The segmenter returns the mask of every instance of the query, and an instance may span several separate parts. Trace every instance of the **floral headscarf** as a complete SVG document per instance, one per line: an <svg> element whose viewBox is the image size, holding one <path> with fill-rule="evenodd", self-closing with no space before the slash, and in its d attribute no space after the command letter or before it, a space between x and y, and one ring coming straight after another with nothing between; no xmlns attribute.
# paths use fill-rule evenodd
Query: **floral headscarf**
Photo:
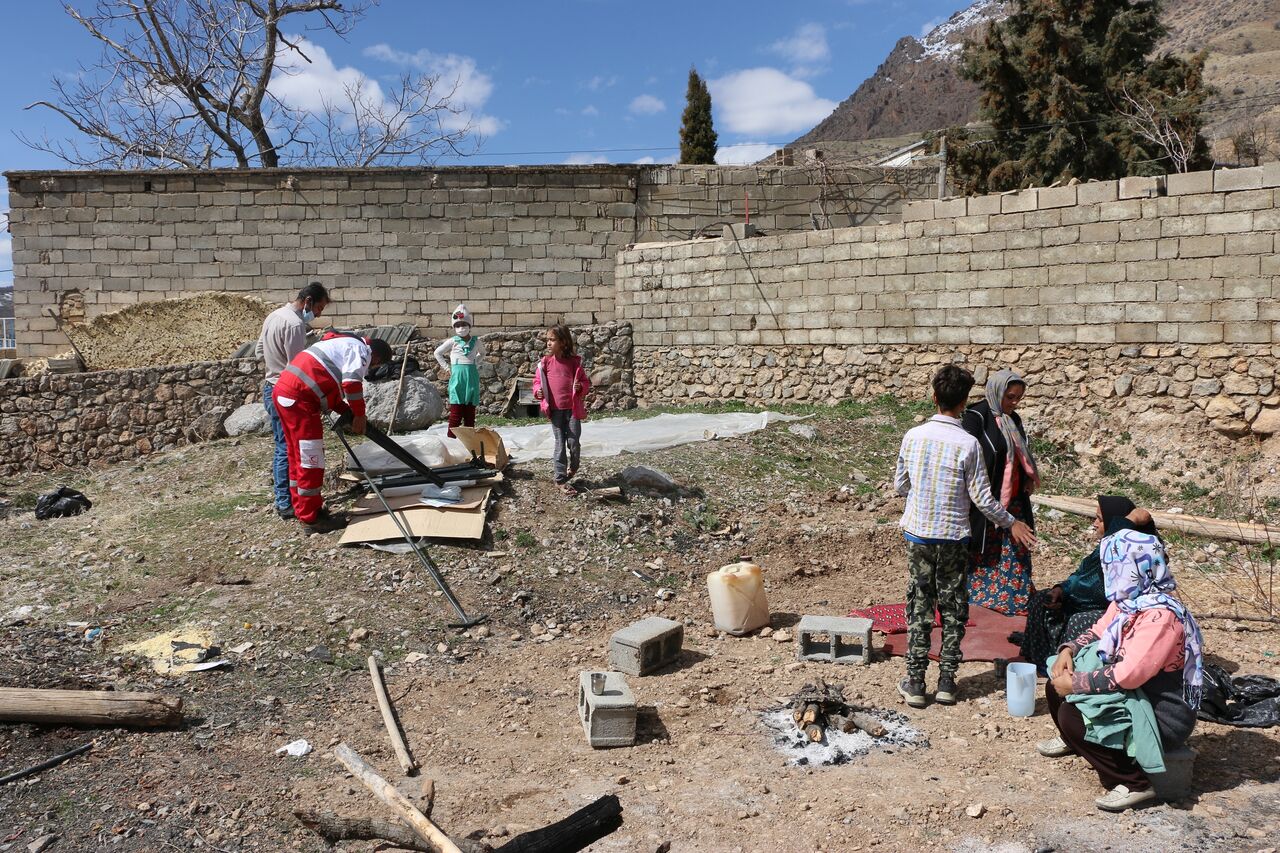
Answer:
<svg viewBox="0 0 1280 853"><path fill-rule="evenodd" d="M1033 489L1039 486L1038 465L1022 434L1011 417L1004 414L1002 409L1003 399L1010 385L1020 384L1026 387L1026 381L1013 370L1004 369L992 374L985 386L985 398L990 412L1007 445L1006 464L999 500L1007 509L1018 493L1020 480L1024 477L1031 482Z"/></svg>
<svg viewBox="0 0 1280 853"><path fill-rule="evenodd" d="M1101 660L1106 664L1119 648L1122 631L1133 615L1143 610L1159 607L1170 610L1182 623L1184 630L1184 698L1193 709L1199 709L1203 686L1203 638L1197 623L1181 602L1170 595L1176 588L1176 583L1169 570L1164 545L1157 536L1134 530L1122 530L1102 540L1100 554L1107 598L1118 605L1120 612L1105 630L1099 642L1098 652Z"/></svg>

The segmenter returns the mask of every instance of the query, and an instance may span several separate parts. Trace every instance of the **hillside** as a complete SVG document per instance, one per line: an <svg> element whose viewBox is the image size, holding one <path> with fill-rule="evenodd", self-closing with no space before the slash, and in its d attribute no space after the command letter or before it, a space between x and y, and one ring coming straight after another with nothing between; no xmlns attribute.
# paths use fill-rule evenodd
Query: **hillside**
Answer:
<svg viewBox="0 0 1280 853"><path fill-rule="evenodd" d="M978 38L989 22L1006 14L1007 4L998 0L978 0L920 39L908 36L900 39L880 67L824 121L795 141L797 145L894 137L968 122L977 116L978 88L958 75L958 60L963 41ZM1249 103L1216 109L1209 116L1208 136L1212 139L1226 138L1254 116L1280 131L1280 56L1280 0L1166 0L1165 20L1170 32L1161 47L1184 54L1208 47L1207 77L1226 102L1254 99Z"/></svg>

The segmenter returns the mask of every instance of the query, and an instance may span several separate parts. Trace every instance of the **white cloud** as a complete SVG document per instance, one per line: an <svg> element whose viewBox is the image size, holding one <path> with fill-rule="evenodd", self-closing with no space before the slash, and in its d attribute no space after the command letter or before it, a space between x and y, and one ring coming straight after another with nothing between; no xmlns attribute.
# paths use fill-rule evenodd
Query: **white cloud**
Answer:
<svg viewBox="0 0 1280 853"><path fill-rule="evenodd" d="M761 142L747 142L725 146L720 146L717 150L715 156L716 163L722 165L735 165L755 163L778 150L778 146Z"/></svg>
<svg viewBox="0 0 1280 853"><path fill-rule="evenodd" d="M826 30L823 25L815 23L801 24L791 35L770 44L769 50L795 66L803 68L810 68L826 62L830 59L830 50L826 37Z"/></svg>
<svg viewBox="0 0 1280 853"><path fill-rule="evenodd" d="M446 128L455 129L471 124L476 131L488 137L501 130L505 124L499 119L481 112L493 91L494 85L491 76L479 71L473 58L458 54L437 54L424 48L413 53L396 50L383 42L365 49L364 56L440 78L439 86L445 91L452 91L451 104L462 109L462 114L441 117Z"/></svg>
<svg viewBox="0 0 1280 853"><path fill-rule="evenodd" d="M571 114L570 110L564 107L556 107L554 110L554 114L562 116L567 116Z"/></svg>
<svg viewBox="0 0 1280 853"><path fill-rule="evenodd" d="M921 27L918 36L919 40L925 37L937 27L946 21L947 17L939 16L926 21Z"/></svg>
<svg viewBox="0 0 1280 853"><path fill-rule="evenodd" d="M643 94L633 99L629 106L629 111L634 114L639 115L653 115L663 112L666 108L665 103L660 99L654 96L647 94Z"/></svg>
<svg viewBox="0 0 1280 853"><path fill-rule="evenodd" d="M564 165L588 165L609 163L610 161L608 157L602 154L596 153L575 153L566 158L563 162Z"/></svg>
<svg viewBox="0 0 1280 853"><path fill-rule="evenodd" d="M832 112L838 104L833 101L818 97L811 86L774 68L763 67L733 72L708 83L718 115L716 120L731 132L751 136L770 136L808 130Z"/></svg>
<svg viewBox="0 0 1280 853"><path fill-rule="evenodd" d="M616 75L607 76L601 75L595 75L584 84L585 88L594 91L598 91L615 86L619 80Z"/></svg>
<svg viewBox="0 0 1280 853"><path fill-rule="evenodd" d="M311 61L307 61L297 52L287 48L279 55L276 66L279 73L272 77L270 87L273 94L290 107L311 112L321 112L327 104L337 104L347 100L347 92L361 86L364 97L374 104L381 104L386 99L379 84L358 69L350 66L338 68L324 48L297 37L296 42Z"/></svg>
<svg viewBox="0 0 1280 853"><path fill-rule="evenodd" d="M593 105L588 105L581 110L581 114L585 116L599 116L599 109Z"/></svg>

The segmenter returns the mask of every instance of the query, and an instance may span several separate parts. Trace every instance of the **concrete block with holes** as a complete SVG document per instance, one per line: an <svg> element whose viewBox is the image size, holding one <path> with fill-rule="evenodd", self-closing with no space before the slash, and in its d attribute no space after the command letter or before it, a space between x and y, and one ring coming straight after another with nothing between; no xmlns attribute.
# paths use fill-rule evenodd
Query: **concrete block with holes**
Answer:
<svg viewBox="0 0 1280 853"><path fill-rule="evenodd" d="M801 660L850 664L866 664L870 662L872 643L871 638L872 620L863 618L804 615L797 626L798 656Z"/></svg>
<svg viewBox="0 0 1280 853"><path fill-rule="evenodd" d="M659 617L648 617L614 633L609 643L609 665L617 671L638 676L646 675L677 660L682 650L684 627L681 622Z"/></svg>
<svg viewBox="0 0 1280 853"><path fill-rule="evenodd" d="M578 698L578 711L589 745L593 748L617 747L634 745L636 737L637 706L623 674L619 672L604 672L605 682L603 693L598 696L591 691L591 671L580 672Z"/></svg>
<svg viewBox="0 0 1280 853"><path fill-rule="evenodd" d="M1176 801L1184 799L1191 794L1196 750L1185 745L1176 749L1165 751L1164 756L1165 772L1149 774L1152 786L1162 801Z"/></svg>

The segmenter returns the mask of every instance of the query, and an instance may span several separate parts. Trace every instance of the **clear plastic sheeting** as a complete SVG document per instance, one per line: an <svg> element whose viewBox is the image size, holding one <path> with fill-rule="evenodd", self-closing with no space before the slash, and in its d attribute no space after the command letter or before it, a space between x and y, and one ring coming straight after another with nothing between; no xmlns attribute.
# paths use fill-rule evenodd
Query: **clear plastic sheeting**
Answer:
<svg viewBox="0 0 1280 853"><path fill-rule="evenodd" d="M587 420L583 425L581 440L581 456L586 457L602 457L615 456L625 452L642 453L707 440L740 436L761 430L774 423L798 420L803 418L766 411L762 412L711 414L692 413L680 414L663 414L649 418L631 419L619 417ZM514 462L551 458L554 444L549 422L541 421L527 426L492 427L501 437L508 453ZM432 427L431 432L444 431L444 426Z"/></svg>
<svg viewBox="0 0 1280 853"><path fill-rule="evenodd" d="M446 435L442 432L420 431L390 438L428 466L433 468L470 462L471 454L462 442ZM372 441L366 441L352 447L356 459L354 463L374 476L408 470L406 466ZM352 460L347 459L348 468L352 466Z"/></svg>

